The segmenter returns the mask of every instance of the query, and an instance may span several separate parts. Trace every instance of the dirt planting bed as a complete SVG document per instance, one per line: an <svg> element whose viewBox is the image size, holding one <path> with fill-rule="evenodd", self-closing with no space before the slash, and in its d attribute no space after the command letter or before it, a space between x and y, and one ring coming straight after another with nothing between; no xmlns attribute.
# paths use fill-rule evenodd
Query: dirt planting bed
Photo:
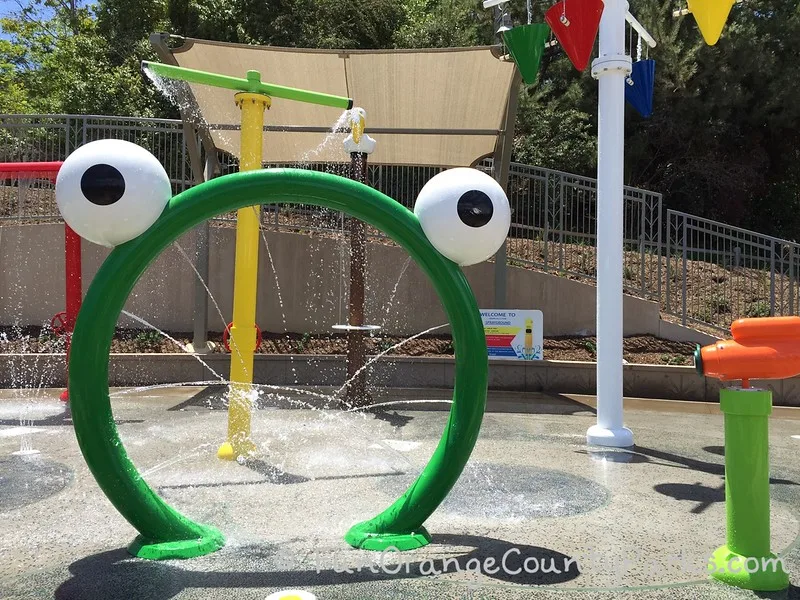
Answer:
<svg viewBox="0 0 800 600"><path fill-rule="evenodd" d="M646 335L626 337L624 341L624 359L632 364L691 365L695 344L669 341ZM345 335L315 335L292 333L273 333L265 332L258 352L264 354L297 354L320 355L345 354L347 340ZM55 336L50 330L37 327L14 328L6 326L0 328L0 353L47 353L64 351L64 338ZM177 344L151 330L118 329L112 343L111 351L115 353L170 353L183 351ZM596 337L562 336L544 339L544 358L552 360L591 361L596 360ZM453 346L450 336L423 336L406 342L391 350L389 354L397 356L453 356ZM385 351L403 341L400 336L375 336L366 338L369 354L375 354ZM214 352L225 353L221 333L211 333L209 338L214 344ZM169 335L185 346L193 339L190 333L169 331Z"/></svg>

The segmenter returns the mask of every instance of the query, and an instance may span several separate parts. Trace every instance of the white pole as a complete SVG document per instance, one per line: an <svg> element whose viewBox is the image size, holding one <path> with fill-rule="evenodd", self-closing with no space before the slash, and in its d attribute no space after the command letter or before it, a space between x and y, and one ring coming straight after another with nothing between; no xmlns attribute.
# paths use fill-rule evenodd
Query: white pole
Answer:
<svg viewBox="0 0 800 600"><path fill-rule="evenodd" d="M587 430L587 443L596 445L618 447L627 447L633 445L632 431L624 427L623 414L623 198L625 79L631 71L631 58L625 54L625 26L628 3L624 0L605 0L599 31L599 57L592 62L592 74L599 82L598 123L597 243L597 424Z"/></svg>

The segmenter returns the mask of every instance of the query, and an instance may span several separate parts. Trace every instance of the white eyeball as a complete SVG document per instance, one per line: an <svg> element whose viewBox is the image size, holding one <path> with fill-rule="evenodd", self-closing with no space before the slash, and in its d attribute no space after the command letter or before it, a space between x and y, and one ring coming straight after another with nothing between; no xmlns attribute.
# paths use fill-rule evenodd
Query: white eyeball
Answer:
<svg viewBox="0 0 800 600"><path fill-rule="evenodd" d="M510 206L504 190L492 177L481 171L470 168L454 168L438 174L428 181L419 193L414 206L414 212L418 218L425 234L431 243L441 254L463 267L482 262L496 253L506 238L511 222Z"/></svg>
<svg viewBox="0 0 800 600"><path fill-rule="evenodd" d="M100 245L112 247L131 240L145 232L159 217L171 196L171 187L168 175L160 163L150 152L135 144L121 140L108 139L95 141L82 146L67 157L58 173L55 190L57 204L66 223L83 238Z"/></svg>

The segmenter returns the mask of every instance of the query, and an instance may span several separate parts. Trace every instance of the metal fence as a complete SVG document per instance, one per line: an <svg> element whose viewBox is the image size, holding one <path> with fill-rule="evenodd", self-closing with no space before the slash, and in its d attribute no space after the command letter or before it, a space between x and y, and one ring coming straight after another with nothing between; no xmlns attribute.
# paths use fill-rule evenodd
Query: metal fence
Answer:
<svg viewBox="0 0 800 600"><path fill-rule="evenodd" d="M800 244L669 209L667 213L668 235L665 251L666 269L666 286L662 309L667 313L679 317L684 324L701 324L724 332L737 318L791 315L797 314L800 307Z"/></svg>
<svg viewBox="0 0 800 600"><path fill-rule="evenodd" d="M585 280L596 280L597 256L596 252L597 214L596 180L559 171L512 163L507 190L512 211L512 222L507 247L507 255L512 264L530 265L543 270ZM660 194L626 186L624 190L624 285L629 292L647 298L658 299L661 295L661 262L658 257L662 236L661 216L663 199Z"/></svg>
<svg viewBox="0 0 800 600"><path fill-rule="evenodd" d="M512 215L512 222L507 247L507 256L512 265L535 267L547 271L586 280L596 280L596 179L512 162L509 175L508 192ZM625 186L624 236L625 252L624 283L628 291L646 298L659 299L661 295L661 270L663 263L658 257L662 234L661 217L662 199L660 194ZM410 209L424 184L443 168L433 166L368 165L367 183ZM322 208L294 205L273 205L264 208L262 222L268 227L313 231L345 229L342 214ZM345 162L310 162L290 164L268 163L274 167L300 167L347 176L351 166ZM218 157L223 173L234 172L239 168L235 158L222 154ZM488 172L493 172L493 160L485 159L477 167ZM228 214L219 219L232 221L236 215ZM382 235L374 230L369 230L370 235Z"/></svg>
<svg viewBox="0 0 800 600"><path fill-rule="evenodd" d="M89 115L85 116L67 115L0 115L0 162L23 162L64 160L75 148L91 141L108 138L123 139L137 144L149 150L159 159L169 176L175 192L182 191L192 184L190 163L185 143L182 124L179 120Z"/></svg>
<svg viewBox="0 0 800 600"><path fill-rule="evenodd" d="M441 167L429 166L377 165L367 164L367 184L380 191L410 209L423 186L436 174L442 171ZM339 230L344 227L345 217L339 212L319 207L291 204L275 204L263 207L262 222L265 227L303 231L328 231ZM289 168L302 168L349 177L351 166L349 162L306 162L302 163L265 163L266 167ZM238 171L238 161L228 154L220 153L218 159L222 169L222 175ZM368 235L383 236L381 232L368 227ZM222 215L218 220L234 220L235 214Z"/></svg>
<svg viewBox="0 0 800 600"><path fill-rule="evenodd" d="M624 284L627 292L660 302L663 312L689 325L702 325L723 331L738 317L797 314L800 309L800 245L671 210L662 218L662 195L628 186L624 190ZM596 243L597 224L596 180L564 172L512 163L507 188L513 214L507 247L508 264L534 268L584 281L596 279ZM194 184L181 121L176 120L74 115L0 115L0 161L62 161L72 150L89 141L104 138L126 139L149 149L163 163L177 193ZM5 181L0 200L0 219L15 220L54 218L51 186ZM368 165L368 183L410 208L422 186L442 168L387 165ZM335 231L342 229L343 220L340 214L310 206L284 205L265 208L262 223L268 228ZM347 174L349 166L343 155L343 162L295 164L290 166ZM229 156L219 155L224 172L236 170L236 160ZM485 160L477 167L492 172L492 160ZM221 215L221 224L233 215Z"/></svg>
<svg viewBox="0 0 800 600"><path fill-rule="evenodd" d="M5 221L20 221L53 222L61 220L55 200L54 187L50 180L44 177L38 177L32 178L28 176L21 178L17 175L5 173L0 173L0 224Z"/></svg>

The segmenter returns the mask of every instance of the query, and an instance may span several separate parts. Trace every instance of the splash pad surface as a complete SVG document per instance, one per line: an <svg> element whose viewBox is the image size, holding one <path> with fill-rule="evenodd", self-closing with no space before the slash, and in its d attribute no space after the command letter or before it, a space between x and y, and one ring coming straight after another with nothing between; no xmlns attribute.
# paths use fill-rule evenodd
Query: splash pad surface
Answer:
<svg viewBox="0 0 800 600"><path fill-rule="evenodd" d="M397 402L374 414L320 408L325 403L304 392L329 393L325 388L299 388L302 392L263 390L253 420L255 438L261 440L258 458L246 466L217 461L215 448L224 435L225 411L220 409L221 387L111 391L120 437L145 480L181 512L225 531L229 543L217 553L187 561L152 562L130 557L125 550L133 531L100 492L79 452L68 416L56 420L46 409L32 419L32 443L44 460L55 461L75 472L64 490L28 505L0 509L0 595L5 598L98 598L263 598L280 589L307 589L320 598L475 598L480 600L538 598L748 598L756 595L705 581L705 562L724 534L722 416L630 410L630 422L641 434L634 451L587 451L581 432L594 417L590 406L561 397L529 394L490 393L488 411L474 454L450 496L429 520L433 538L429 546L407 553L377 553L350 549L341 536L377 504L388 501L424 467L446 424L449 391L417 390L381 392L380 402ZM777 417L771 422L774 549L785 552L789 574L799 572L800 554L797 549L800 470L796 463L798 421ZM489 557L499 564L505 554L512 573L529 557L539 560L539 572L510 574L484 569ZM0 436L0 455L7 456L19 447L18 436ZM36 402L58 411L57 389ZM0 405L15 401L11 390L0 392ZM555 565L562 573L543 573L542 564ZM573 558L581 569L562 569ZM474 558L484 572L474 573Z"/></svg>

